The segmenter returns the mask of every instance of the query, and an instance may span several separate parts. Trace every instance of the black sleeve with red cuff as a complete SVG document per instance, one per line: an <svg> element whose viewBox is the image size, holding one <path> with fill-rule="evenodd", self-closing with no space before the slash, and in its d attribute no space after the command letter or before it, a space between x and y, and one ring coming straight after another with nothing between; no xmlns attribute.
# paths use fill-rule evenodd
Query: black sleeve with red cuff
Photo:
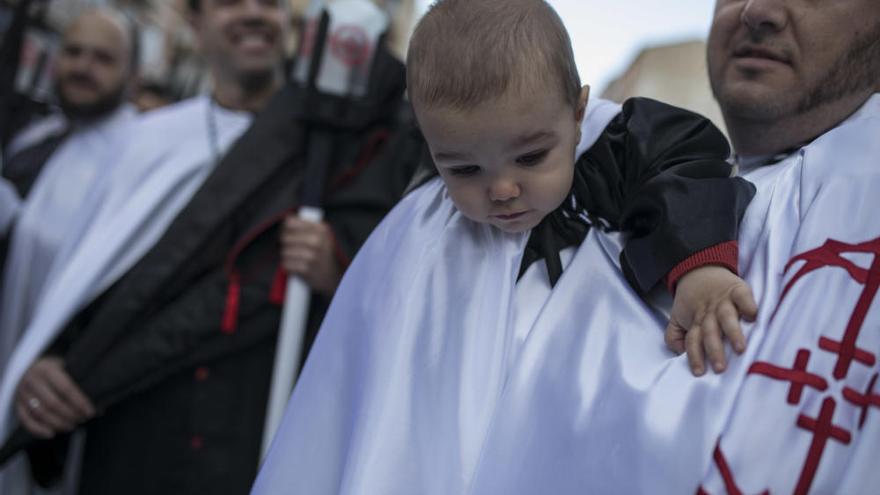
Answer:
<svg viewBox="0 0 880 495"><path fill-rule="evenodd" d="M664 280L673 284L690 269L709 264L726 266L736 273L736 241L741 218L756 189L744 179L732 177L733 167L727 161L730 150L725 137L709 120L697 114L646 98L632 98L624 103L622 110L608 125L595 144L579 157L575 179L586 190L584 205L587 211L610 230L620 231L627 237L620 258L623 271L632 286L640 293L645 293Z"/></svg>
<svg viewBox="0 0 880 495"><path fill-rule="evenodd" d="M684 275L697 268L708 266L722 266L738 276L738 245L736 241L728 241L695 253L674 267L667 275L665 281L669 292L674 294L677 283Z"/></svg>

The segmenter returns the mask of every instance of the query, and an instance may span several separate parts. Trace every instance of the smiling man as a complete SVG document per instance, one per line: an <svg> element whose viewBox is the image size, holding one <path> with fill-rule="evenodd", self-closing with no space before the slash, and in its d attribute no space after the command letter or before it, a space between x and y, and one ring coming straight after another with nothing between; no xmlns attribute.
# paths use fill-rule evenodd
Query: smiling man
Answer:
<svg viewBox="0 0 880 495"><path fill-rule="evenodd" d="M280 84L282 38L284 19L283 10L277 0L249 0L231 1L209 0L189 0L192 23L197 35L198 44L211 74L214 87L213 95L219 105L233 111L254 112L261 109Z"/></svg>

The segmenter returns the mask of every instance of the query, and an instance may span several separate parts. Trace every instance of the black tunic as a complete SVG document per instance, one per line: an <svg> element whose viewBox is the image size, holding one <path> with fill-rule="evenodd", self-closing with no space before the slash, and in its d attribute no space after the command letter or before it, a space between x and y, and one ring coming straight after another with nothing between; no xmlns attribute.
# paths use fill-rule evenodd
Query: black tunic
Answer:
<svg viewBox="0 0 880 495"><path fill-rule="evenodd" d="M270 299L279 261L278 224L263 229L289 207L297 181L287 166L221 227L221 232L199 247L198 258L183 266L166 287L142 303L146 314L126 323L145 337L116 345L109 351L119 356L117 361L105 363L108 377L114 367L123 365L123 356L138 360L151 349L164 346L182 346L170 355L156 354L155 370L128 384L121 394L135 394L108 408L103 416L88 425L81 494L119 493L213 493L246 494L256 472L281 308ZM347 184L327 194L324 215L350 258L371 230L398 199L419 153L408 153L421 143L411 142L408 130L393 137L367 168ZM233 261L241 283L237 321L233 332L225 335L221 329L229 288L230 250L245 237L250 237ZM328 302L314 293L305 351L310 346ZM213 339L201 339L201 333L215 334ZM121 298L104 304L125 304Z"/></svg>

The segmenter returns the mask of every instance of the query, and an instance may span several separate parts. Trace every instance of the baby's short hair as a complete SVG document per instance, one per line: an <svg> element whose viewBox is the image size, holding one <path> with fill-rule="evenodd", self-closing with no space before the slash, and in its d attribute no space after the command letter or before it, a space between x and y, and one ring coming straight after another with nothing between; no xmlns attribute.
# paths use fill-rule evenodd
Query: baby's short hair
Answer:
<svg viewBox="0 0 880 495"><path fill-rule="evenodd" d="M431 107L444 106L466 109L485 101L496 99L511 91L517 91L523 96L553 88L574 108L577 104L581 87L568 34L558 14L544 0L438 0L419 22L411 39L407 59L407 79L409 96L414 103Z"/></svg>

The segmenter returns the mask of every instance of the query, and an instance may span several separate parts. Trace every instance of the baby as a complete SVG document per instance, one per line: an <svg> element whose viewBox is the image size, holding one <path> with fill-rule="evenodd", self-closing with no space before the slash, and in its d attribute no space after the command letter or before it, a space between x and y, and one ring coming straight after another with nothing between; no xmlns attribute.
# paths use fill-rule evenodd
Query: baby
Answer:
<svg viewBox="0 0 880 495"><path fill-rule="evenodd" d="M559 18L545 2L523 1L462 2L451 0L438 2L421 23L413 37L407 61L409 95L436 166L456 207L467 218L511 233L526 232L542 224L567 198L582 199L586 212L621 226L654 223L651 234L641 227L630 233L669 255L652 254L646 259L631 262L656 265L643 271L657 273L657 268L670 269L669 286L678 288L667 333L667 345L679 352L687 351L694 374L703 374L703 349L718 373L726 367L721 334L729 338L736 352L742 352L746 344L738 323L740 315L752 320L757 310L749 289L736 275L715 265L736 268L736 259L714 250L695 252L692 246L706 245L712 234L687 230L717 228L705 225L716 220L732 228L751 194L743 187L740 204L728 203L729 194L711 194L741 187L740 179L706 181L702 195L681 194L663 189L684 185L661 174L703 174L720 179L730 173L722 163L729 152L721 134L702 118L651 102L635 100L630 106L631 119L652 127L651 132L620 128L634 153L618 157L621 170L612 172L613 179L590 182L593 175L604 173L611 163L596 166L582 156L575 166L575 147L581 139L581 127L589 97L589 86L581 86L567 34ZM485 22L486 17L501 16L504 9L513 9L507 33ZM649 201L677 200L682 208L675 210L658 208ZM630 207L629 218L609 218L609 210L621 211L638 202L639 208ZM664 149L652 157L638 157L637 147ZM676 171L689 162L708 165L698 170ZM579 174L590 187L573 190L573 182ZM606 209L589 195L613 198ZM704 134L675 133L689 124ZM714 218L708 215L714 209L724 213ZM716 237L719 244L736 239ZM702 217L699 224L693 223L698 210ZM640 284L645 291L656 281ZM691 260L681 256L690 249ZM681 211L679 218L668 215Z"/></svg>
<svg viewBox="0 0 880 495"><path fill-rule="evenodd" d="M747 285L735 275L737 224L754 191L746 181L730 177L727 140L705 118L652 100L634 98L622 106L596 101L588 115L589 88L580 84L567 33L555 12L543 0L440 0L421 21L412 38L407 61L409 95L440 180L430 180L405 198L374 232L345 275L317 339L253 493L463 493L489 460L480 456L497 414L517 414L517 410L500 410L512 376L530 377L530 366L553 367L554 356L541 355L542 343L564 327L588 334L577 322L597 315L583 312L590 299L608 302L610 318L600 321L616 329L628 315L612 311L645 304L630 289L615 284L621 270L636 292L646 293L663 281L675 292L667 341L675 350L686 350L694 373L704 373L703 351L716 371L724 370L723 337L740 353L745 345L738 318L754 318L755 305ZM652 329L638 327L635 333L650 341ZM609 246L619 230L624 247Z"/></svg>

